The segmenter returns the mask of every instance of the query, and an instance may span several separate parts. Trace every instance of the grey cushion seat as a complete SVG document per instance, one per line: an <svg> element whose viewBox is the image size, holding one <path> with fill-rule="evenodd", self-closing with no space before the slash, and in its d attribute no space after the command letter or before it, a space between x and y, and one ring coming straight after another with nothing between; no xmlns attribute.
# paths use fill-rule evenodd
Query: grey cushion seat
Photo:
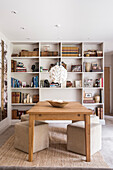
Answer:
<svg viewBox="0 0 113 170"><path fill-rule="evenodd" d="M34 136L33 153L34 153L49 147L49 129L48 124L44 122L36 121L34 127ZM25 122L20 122L15 125L15 140L14 144L15 148L16 148L27 153L29 152L29 121L23 121Z"/></svg>

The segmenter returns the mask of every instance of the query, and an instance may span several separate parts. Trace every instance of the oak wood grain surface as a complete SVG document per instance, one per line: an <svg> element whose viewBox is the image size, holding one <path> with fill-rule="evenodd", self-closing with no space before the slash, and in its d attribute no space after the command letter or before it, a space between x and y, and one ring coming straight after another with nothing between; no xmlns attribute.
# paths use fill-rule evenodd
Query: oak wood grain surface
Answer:
<svg viewBox="0 0 113 170"><path fill-rule="evenodd" d="M70 114L68 113L75 114L79 113L82 114L90 114L88 115L92 114L91 110L89 110L85 107L83 106L78 102L70 102L63 108L57 108L52 106L47 102L43 101L45 102L39 102L34 106L26 113L31 114L54 114L52 113L57 114L61 113L64 114Z"/></svg>

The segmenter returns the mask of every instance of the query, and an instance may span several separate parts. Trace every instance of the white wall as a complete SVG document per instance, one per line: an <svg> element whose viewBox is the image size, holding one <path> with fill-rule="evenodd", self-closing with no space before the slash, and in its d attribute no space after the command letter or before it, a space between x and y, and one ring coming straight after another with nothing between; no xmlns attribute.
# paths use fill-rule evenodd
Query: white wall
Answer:
<svg viewBox="0 0 113 170"><path fill-rule="evenodd" d="M113 41L109 41L105 42L105 62L104 60L105 67L110 67L110 81L111 79L110 86L110 112L113 113Z"/></svg>
<svg viewBox="0 0 113 170"><path fill-rule="evenodd" d="M12 55L10 53L11 45L10 47L10 42L0 31L0 42L2 39L7 46L7 61L8 65L7 63L8 67L7 66L8 72L7 77L8 79L8 99L9 101L10 95L10 57L8 56ZM11 124L10 115L10 106L8 101L8 108L7 118L6 118L2 121L0 123L0 133L4 130Z"/></svg>

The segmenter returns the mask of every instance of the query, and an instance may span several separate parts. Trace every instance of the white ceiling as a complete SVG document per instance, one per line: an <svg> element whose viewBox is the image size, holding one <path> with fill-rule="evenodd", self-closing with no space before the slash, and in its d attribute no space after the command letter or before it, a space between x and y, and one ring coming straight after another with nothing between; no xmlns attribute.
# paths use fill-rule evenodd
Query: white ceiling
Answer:
<svg viewBox="0 0 113 170"><path fill-rule="evenodd" d="M28 37L31 40L69 40L97 40L103 41L108 40L113 40L113 0L0 0L0 31L5 34L8 39L12 41L26 41ZM15 15L10 12L14 10L18 13ZM61 24L60 28L55 27L56 24ZM21 31L20 27L24 27L25 29Z"/></svg>

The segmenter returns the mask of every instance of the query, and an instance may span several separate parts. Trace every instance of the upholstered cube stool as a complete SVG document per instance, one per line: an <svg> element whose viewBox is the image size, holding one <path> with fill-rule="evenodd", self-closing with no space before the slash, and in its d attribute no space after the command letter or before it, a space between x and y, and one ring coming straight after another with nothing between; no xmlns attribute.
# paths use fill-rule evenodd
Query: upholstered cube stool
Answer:
<svg viewBox="0 0 113 170"><path fill-rule="evenodd" d="M34 153L38 151L42 150L49 147L49 129L48 124L44 122L40 122L36 121L35 123L34 132L34 136L33 153ZM15 148L16 148L25 152L28 153L29 149L29 121L23 121L25 122L20 122L15 125L15 142L14 144Z"/></svg>
<svg viewBox="0 0 113 170"><path fill-rule="evenodd" d="M21 121L29 121L29 114L24 114L26 115L21 115Z"/></svg>
<svg viewBox="0 0 113 170"><path fill-rule="evenodd" d="M67 128L67 150L78 153L84 155L86 155L85 146L85 125L84 121L80 121L80 122L73 123L68 125ZM92 155L98 151L101 150L101 127L100 123L96 122L92 122L90 126L90 151L91 155Z"/></svg>

